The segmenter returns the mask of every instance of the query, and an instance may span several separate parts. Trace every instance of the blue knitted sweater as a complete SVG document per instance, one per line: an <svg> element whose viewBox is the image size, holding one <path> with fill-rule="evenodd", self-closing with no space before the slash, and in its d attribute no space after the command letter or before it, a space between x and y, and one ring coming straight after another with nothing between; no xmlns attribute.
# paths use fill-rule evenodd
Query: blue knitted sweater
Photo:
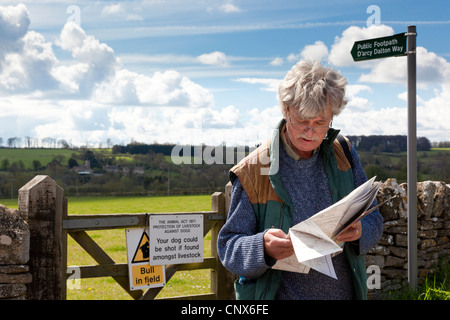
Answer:
<svg viewBox="0 0 450 320"><path fill-rule="evenodd" d="M255 278L260 276L269 268L275 264L275 260L265 255L264 250L263 237L265 232L257 232L256 216L253 208L240 182L237 178L233 185L232 198L227 222L221 230L218 240L218 252L224 266L233 273L248 278ZM311 158L297 161L289 156L281 143L280 146L280 173L283 185L289 194L294 206L292 225L297 224L332 204L332 199L327 178L322 159L319 153L315 153ZM281 283L277 295L277 299L352 299L354 295L350 269L344 254L339 254L332 259L338 280L336 280L312 269L306 274L283 271ZM382 218L378 210L362 219L362 235L357 244L361 254L365 254L370 248L376 244L382 233ZM367 181L365 174L356 151L352 147L354 185L356 187Z"/></svg>

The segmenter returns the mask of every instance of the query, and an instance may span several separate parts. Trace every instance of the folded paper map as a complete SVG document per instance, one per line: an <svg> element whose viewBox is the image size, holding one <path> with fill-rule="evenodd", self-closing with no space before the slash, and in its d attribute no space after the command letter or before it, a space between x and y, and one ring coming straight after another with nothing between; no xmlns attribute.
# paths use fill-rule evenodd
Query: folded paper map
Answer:
<svg viewBox="0 0 450 320"><path fill-rule="evenodd" d="M384 202L370 209L378 191L379 185L374 183L376 177L373 177L339 201L289 229L288 235L291 239L294 248L295 254L287 258L279 260L272 268L276 269L302 273L309 273L310 267L333 278L337 279L332 262L331 257L343 251L343 247L342 243L336 242L334 239L352 225L386 202Z"/></svg>

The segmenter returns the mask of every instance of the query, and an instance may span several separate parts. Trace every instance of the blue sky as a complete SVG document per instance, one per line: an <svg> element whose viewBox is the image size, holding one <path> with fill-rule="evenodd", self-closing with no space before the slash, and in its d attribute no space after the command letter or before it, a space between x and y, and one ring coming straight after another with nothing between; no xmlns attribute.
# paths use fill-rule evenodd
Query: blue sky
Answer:
<svg viewBox="0 0 450 320"><path fill-rule="evenodd" d="M105 146L107 142L124 144L134 141L149 143L220 144L254 144L265 140L281 117L276 97L277 84L294 64L302 59L317 60L338 70L348 79L347 96L349 102L346 108L332 123L346 135L395 134L407 135L406 56L354 63L349 52L354 41L386 36L404 32L410 23L417 26L417 94L418 136L426 136L432 141L450 141L450 64L449 19L450 3L446 1L371 1L349 0L340 1L252 0L209 1L201 0L95 1L5 1L0 1L0 134L5 146L8 138L19 137L33 145L44 146L43 138L62 139L74 145Z"/></svg>

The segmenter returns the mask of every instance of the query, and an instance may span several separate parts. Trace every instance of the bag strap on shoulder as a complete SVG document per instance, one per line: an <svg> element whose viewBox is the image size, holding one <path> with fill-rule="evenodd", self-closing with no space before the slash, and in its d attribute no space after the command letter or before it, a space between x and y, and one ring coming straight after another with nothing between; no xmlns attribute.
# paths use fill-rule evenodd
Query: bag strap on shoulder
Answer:
<svg viewBox="0 0 450 320"><path fill-rule="evenodd" d="M349 162L351 167L353 168L353 162L351 154L351 152L348 145L346 140L345 139L343 135L339 134L337 137L338 140L344 152L346 157Z"/></svg>

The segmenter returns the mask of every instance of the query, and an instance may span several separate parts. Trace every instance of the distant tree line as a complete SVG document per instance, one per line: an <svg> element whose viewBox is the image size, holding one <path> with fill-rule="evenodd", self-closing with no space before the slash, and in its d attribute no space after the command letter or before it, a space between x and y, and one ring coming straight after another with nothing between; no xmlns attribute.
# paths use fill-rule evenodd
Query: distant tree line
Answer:
<svg viewBox="0 0 450 320"><path fill-rule="evenodd" d="M78 148L68 141L64 139L57 139L49 137L41 138L26 136L24 138L20 137L11 137L5 140L0 136L0 147L15 148L66 148L64 149L73 148ZM99 149L106 146L106 148L111 148L113 144L111 139L108 138L105 145L103 142L98 144ZM88 147L86 146L80 146L83 147Z"/></svg>
<svg viewBox="0 0 450 320"><path fill-rule="evenodd" d="M112 194L118 195L143 194L207 193L222 190L228 181L228 171L238 160L242 152L236 148L230 147L223 151L224 160L228 160L228 150L234 151L233 164L226 161L209 164L205 161L199 163L188 161L178 164L168 159L175 145L166 145L134 143L124 146L114 146L114 155L107 149L93 149L83 148L73 149L71 155L57 155L46 163L36 154L35 160L32 149L23 161L0 157L0 198L17 196L17 190L38 174L47 174L65 190L65 195ZM366 136L349 136L351 142L359 152L360 159L367 176L376 176L379 181L395 177L400 183L407 180L406 136ZM418 153L418 181L431 180L450 182L450 151L444 150L426 152L430 147L428 139L418 138L418 150L424 150ZM213 155L212 151L219 151L221 147L206 150L207 146L201 146L203 153ZM88 163L91 170L84 170ZM249 152L246 146L244 154ZM446 148L442 143L439 147Z"/></svg>
<svg viewBox="0 0 450 320"><path fill-rule="evenodd" d="M138 143L134 142L124 146L122 145L114 145L112 148L112 154L126 154L135 155L158 154L162 154L166 156L171 156L173 148L177 145L171 144L152 144ZM202 145L203 146L188 146L188 151L190 155L194 155L196 151L195 149L199 148L203 151L206 146ZM246 155L253 149L248 146L245 146L241 148ZM215 149L211 150L211 155L215 155ZM223 146L224 150L228 147ZM236 148L229 147L234 150ZM223 153L225 157L225 152L223 152Z"/></svg>
<svg viewBox="0 0 450 320"><path fill-rule="evenodd" d="M16 197L18 188L24 185L38 174L44 174L49 176L53 179L64 189L65 195L71 196L80 195L136 195L189 194L212 193L216 191L223 191L228 179L228 171L232 165L222 164L208 165L204 163L200 164L184 164L178 165L174 164L161 153L148 152L147 154L119 155L113 155L108 151L100 149L92 150L82 148L73 150L72 156L57 155L46 164L34 159L31 164L26 165L20 160L13 162L8 158L0 159L0 198ZM30 150L30 158L34 154Z"/></svg>
<svg viewBox="0 0 450 320"><path fill-rule="evenodd" d="M359 151L378 152L386 152L395 153L407 151L407 136L401 135L371 135L369 136L347 136L351 143L354 148ZM417 140L417 151L430 151L432 146L430 141L425 137L418 137Z"/></svg>
<svg viewBox="0 0 450 320"><path fill-rule="evenodd" d="M401 135L371 135L369 136L347 136L356 150L363 151L392 152L402 152L407 150L407 136ZM64 139L56 139L48 137L44 138L38 138L27 136L23 138L19 137L12 137L5 140L0 137L0 147L17 148L77 148ZM150 144L135 142L130 143L126 145L113 145L111 139L107 139L106 144L100 143L99 148L105 147L112 148L112 154L137 154L160 153L166 156L170 156L173 148L175 144L160 144L156 143ZM446 148L450 148L450 141L443 141L431 143L429 139L425 137L418 137L417 144L418 151L429 151L431 147ZM191 155L194 151L194 146L191 146ZM247 152L250 148L246 147Z"/></svg>
<svg viewBox="0 0 450 320"><path fill-rule="evenodd" d="M442 141L440 142L433 142L432 145L433 147L438 148L450 148L450 141Z"/></svg>
<svg viewBox="0 0 450 320"><path fill-rule="evenodd" d="M121 145L114 145L112 148L112 153L115 154L127 154L127 153L132 155L137 154L145 155L146 154L152 153L156 154L160 153L167 156L170 156L173 148L176 145L172 144L154 144L134 143L130 143L125 146Z"/></svg>
<svg viewBox="0 0 450 320"><path fill-rule="evenodd" d="M19 137L11 137L6 140L6 146L9 148L69 148L71 147L68 142L64 139L56 139L48 137L40 139L33 137L27 136L23 138ZM3 144L3 138L0 137L0 146L4 145Z"/></svg>

